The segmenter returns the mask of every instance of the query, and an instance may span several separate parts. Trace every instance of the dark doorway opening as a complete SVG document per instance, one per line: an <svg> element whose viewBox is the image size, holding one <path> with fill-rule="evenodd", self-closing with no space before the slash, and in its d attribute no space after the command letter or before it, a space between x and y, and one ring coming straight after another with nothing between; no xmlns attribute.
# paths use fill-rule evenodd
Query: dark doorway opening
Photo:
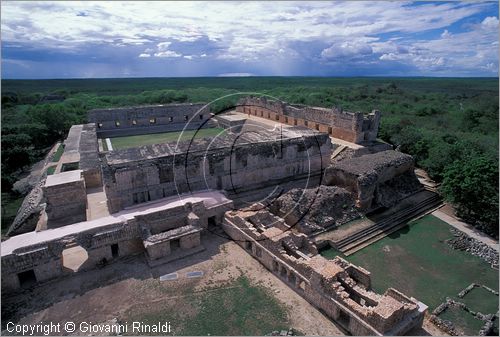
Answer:
<svg viewBox="0 0 500 337"><path fill-rule="evenodd" d="M119 245L117 244L112 244L111 246L111 250L112 256L113 258L117 258L119 255Z"/></svg>
<svg viewBox="0 0 500 337"><path fill-rule="evenodd" d="M339 310L339 315L338 322L343 326L347 328L349 325L350 321L350 317L347 313L340 309Z"/></svg>
<svg viewBox="0 0 500 337"><path fill-rule="evenodd" d="M178 239L174 239L170 241L170 245L171 251L172 251L176 250L180 248L180 240Z"/></svg>
<svg viewBox="0 0 500 337"><path fill-rule="evenodd" d="M209 230L213 230L215 229L217 225L216 220L216 216L211 216L213 217L209 217L207 221L208 221L208 228Z"/></svg>
<svg viewBox="0 0 500 337"><path fill-rule="evenodd" d="M27 271L19 273L18 274L19 281L22 288L29 288L33 286L37 283L36 274L35 276L34 270L27 270Z"/></svg>

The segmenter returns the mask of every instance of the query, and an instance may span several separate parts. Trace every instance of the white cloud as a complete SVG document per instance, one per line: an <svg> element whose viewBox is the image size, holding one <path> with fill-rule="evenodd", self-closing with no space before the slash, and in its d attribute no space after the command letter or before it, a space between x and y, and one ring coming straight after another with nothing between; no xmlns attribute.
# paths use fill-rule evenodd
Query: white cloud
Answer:
<svg viewBox="0 0 500 337"><path fill-rule="evenodd" d="M486 17L482 22L482 26L489 29L497 29L499 25L499 19L496 17Z"/></svg>
<svg viewBox="0 0 500 337"><path fill-rule="evenodd" d="M389 54L384 54L379 57L380 60L391 60L389 61L399 60L400 58L397 54L393 53L387 53Z"/></svg>
<svg viewBox="0 0 500 337"><path fill-rule="evenodd" d="M170 58L175 58L180 57L183 55L173 51L168 50L166 51L162 51L155 53L154 54L155 57Z"/></svg>
<svg viewBox="0 0 500 337"><path fill-rule="evenodd" d="M346 42L338 43L334 44L328 48L324 49L321 53L321 57L329 60L343 58L347 58L360 57L372 54L373 50L371 46L366 42L362 41L344 41Z"/></svg>
<svg viewBox="0 0 500 337"><path fill-rule="evenodd" d="M77 48L86 48L90 43L123 46L145 45L144 50L138 57L153 56L167 58L189 58L203 57L245 62L267 62L271 60L290 63L292 59L304 58L302 47L308 43L323 43L313 55L308 55L313 61L320 57L327 61L348 58L366 58L379 59L387 62L396 60L420 67L429 64L436 66L474 69L491 63L498 64L498 53L494 54L492 42L498 41L498 17L491 14L478 24L467 26L464 32L449 33L450 25L476 14L491 10L496 5L488 2L467 2L423 3L363 1L333 2L314 1L310 2L147 2L25 2L1 1L2 20L1 24L3 45L9 43L27 45L31 48L50 48L77 53ZM213 48L208 53L191 50L187 53L181 48L183 44L203 43L208 40ZM429 40L412 38L412 33L424 33L433 30L443 32L440 38ZM383 33L394 37L384 42L378 37Z"/></svg>
<svg viewBox="0 0 500 337"><path fill-rule="evenodd" d="M137 57L142 58L147 58L151 57L151 54L147 53L142 53Z"/></svg>
<svg viewBox="0 0 500 337"><path fill-rule="evenodd" d="M157 44L158 51L164 51L168 50L168 48L171 44L171 42L162 42Z"/></svg>
<svg viewBox="0 0 500 337"><path fill-rule="evenodd" d="M448 38L452 37L452 35L446 28L441 35L441 38Z"/></svg>

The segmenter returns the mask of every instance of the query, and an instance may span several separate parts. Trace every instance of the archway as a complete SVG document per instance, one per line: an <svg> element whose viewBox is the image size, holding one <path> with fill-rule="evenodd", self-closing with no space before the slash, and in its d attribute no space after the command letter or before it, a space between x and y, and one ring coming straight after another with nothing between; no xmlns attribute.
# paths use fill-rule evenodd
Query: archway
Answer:
<svg viewBox="0 0 500 337"><path fill-rule="evenodd" d="M62 257L63 267L74 272L79 271L88 259L88 253L82 246L75 244L69 245L62 251Z"/></svg>

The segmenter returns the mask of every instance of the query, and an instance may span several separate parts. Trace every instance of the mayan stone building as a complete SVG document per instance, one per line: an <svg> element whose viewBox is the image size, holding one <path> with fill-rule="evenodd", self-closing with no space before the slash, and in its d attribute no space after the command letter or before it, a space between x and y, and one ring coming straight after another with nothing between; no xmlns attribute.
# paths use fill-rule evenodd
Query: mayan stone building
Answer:
<svg viewBox="0 0 500 337"><path fill-rule="evenodd" d="M184 128L191 129L195 129L199 127L210 118L210 109L204 104L196 104L188 103L186 104L174 104L132 107L101 109L96 109L88 111L88 122L96 124L97 132L99 137L108 137L133 135L183 130Z"/></svg>
<svg viewBox="0 0 500 337"><path fill-rule="evenodd" d="M190 191L209 189L224 190L231 192L240 192L265 186L271 181L277 182L289 179L318 174L328 165L331 152L330 138L326 135L313 133L306 129L291 130L280 133L280 142L276 141L277 133L265 130L253 131L247 129L239 135L233 134L225 134L213 140L203 139L181 144L159 144L110 152L104 156L102 169L104 185L108 199L109 208L112 213L132 205Z"/></svg>
<svg viewBox="0 0 500 337"><path fill-rule="evenodd" d="M356 335L377 335L402 334L421 324L426 308L424 304L391 288L381 295L372 291L370 273L339 258L329 261L318 254L317 234L334 230L378 208L390 208L422 189L414 173L413 157L392 150L390 145L376 140L380 119L378 110L367 114L289 104L264 98L246 97L230 111L214 114L206 104L175 104L90 110L87 124L72 126L65 141L61 157L54 166L54 174L43 173L23 203L9 231L10 238L2 242L2 291L13 292L62 276L95 268L125 256L143 254L151 267L199 253L204 254L204 231L216 228L235 241L273 273L350 333ZM177 141L160 141L151 145L134 144L119 150L110 146L115 138L175 131L196 130L213 127L215 136L184 139L179 132ZM86 258L78 268L68 267L64 255L71 249L79 249ZM55 147L45 160L52 163ZM417 208L407 215L419 215ZM268 204L255 202L268 198ZM366 241L372 237L359 237Z"/></svg>
<svg viewBox="0 0 500 337"><path fill-rule="evenodd" d="M284 220L269 213L262 204L255 204L245 209L227 212L224 219L223 229L229 236L269 270L312 304L320 309L349 332L354 335L402 335L417 326L421 326L427 306L415 299L407 296L390 287L383 295L371 291L371 281L369 272L346 261L339 257L329 260L318 254L318 250L305 234L298 234L288 228Z"/></svg>
<svg viewBox="0 0 500 337"><path fill-rule="evenodd" d="M376 110L366 116L361 112L348 112L341 109L333 108L329 109L325 108L289 104L281 101L269 100L264 97L247 97L239 101L237 106L236 111L268 119L282 123L295 126L304 126L327 134L333 137L355 143L371 142L376 140L380 119L380 112Z"/></svg>

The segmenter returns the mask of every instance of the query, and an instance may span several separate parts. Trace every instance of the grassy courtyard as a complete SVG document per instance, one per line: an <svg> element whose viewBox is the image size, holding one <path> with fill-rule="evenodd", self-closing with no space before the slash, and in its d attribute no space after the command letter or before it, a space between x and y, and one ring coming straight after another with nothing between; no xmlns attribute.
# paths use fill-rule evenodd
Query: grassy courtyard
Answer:
<svg viewBox="0 0 500 337"><path fill-rule="evenodd" d="M124 149L126 148L170 142L175 142L179 140L184 141L192 139L194 137L196 138L213 137L221 133L225 129L219 128L205 128L207 129L192 130L173 132L138 135L133 136L117 137L110 139L114 150ZM103 138L103 144L106 142Z"/></svg>
<svg viewBox="0 0 500 337"><path fill-rule="evenodd" d="M454 250L447 245L445 240L452 237L449 225L432 215L428 215L419 220L412 222L408 226L369 246L346 258L350 262L363 267L370 271L372 275L372 285L375 291L384 292L388 287L392 287L414 297L428 305L430 312L448 297L466 303L472 310L484 313L497 313L499 302L498 297L479 288L474 289L462 299L457 298L457 294L473 282L485 285L498 291L498 271L491 268L489 264L480 259L465 252ZM456 324L461 325L464 330L476 335L479 321L472 319L464 312L450 312L445 314L450 316ZM322 253L325 257L332 258L338 254L332 250L327 250Z"/></svg>
<svg viewBox="0 0 500 337"><path fill-rule="evenodd" d="M149 306L145 311L135 308L125 313L122 319L127 322L140 321L146 324L154 324L158 322L170 322L173 330L171 334L180 335L264 335L275 330L287 330L290 325L286 310L274 297L268 290L260 286L251 285L246 276L241 276L225 286L208 289L204 291L185 291L177 294L175 299L163 301L155 305Z"/></svg>

